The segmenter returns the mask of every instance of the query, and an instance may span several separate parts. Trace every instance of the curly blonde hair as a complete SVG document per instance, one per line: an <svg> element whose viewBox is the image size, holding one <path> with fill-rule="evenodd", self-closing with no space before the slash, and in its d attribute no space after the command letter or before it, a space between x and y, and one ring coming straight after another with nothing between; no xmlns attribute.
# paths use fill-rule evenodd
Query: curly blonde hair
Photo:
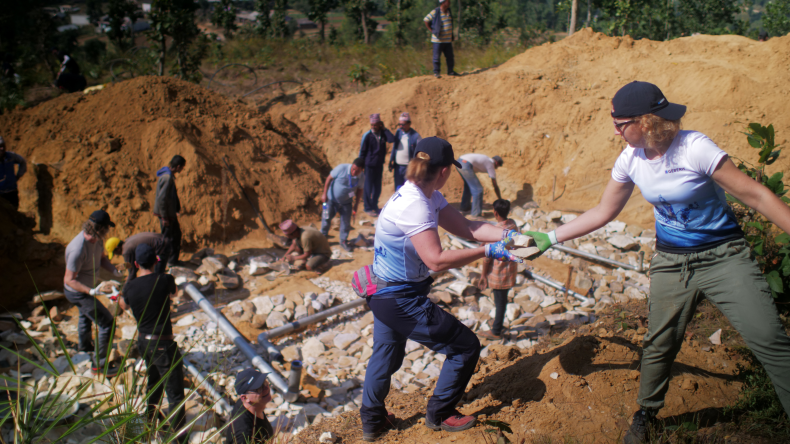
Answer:
<svg viewBox="0 0 790 444"><path fill-rule="evenodd" d="M648 148L656 148L662 146L668 146L679 132L681 127L681 119L673 120L668 120L653 114L646 114L635 118L640 125L643 133L644 138Z"/></svg>
<svg viewBox="0 0 790 444"><path fill-rule="evenodd" d="M82 228L84 232L90 236L100 238L104 238L109 231L109 227L97 224L90 220L83 222Z"/></svg>

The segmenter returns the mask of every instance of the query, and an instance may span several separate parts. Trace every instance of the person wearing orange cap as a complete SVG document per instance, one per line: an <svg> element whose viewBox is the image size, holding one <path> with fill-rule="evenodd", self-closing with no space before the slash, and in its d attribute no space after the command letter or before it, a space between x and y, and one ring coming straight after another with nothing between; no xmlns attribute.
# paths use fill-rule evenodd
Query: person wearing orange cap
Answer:
<svg viewBox="0 0 790 444"><path fill-rule="evenodd" d="M318 230L311 227L301 228L296 225L292 220L289 219L282 222L279 227L287 237L291 240L291 244L282 259L289 263L293 263L296 268L300 270L305 269L309 271L318 271L323 272L328 264L332 254L327 238Z"/></svg>

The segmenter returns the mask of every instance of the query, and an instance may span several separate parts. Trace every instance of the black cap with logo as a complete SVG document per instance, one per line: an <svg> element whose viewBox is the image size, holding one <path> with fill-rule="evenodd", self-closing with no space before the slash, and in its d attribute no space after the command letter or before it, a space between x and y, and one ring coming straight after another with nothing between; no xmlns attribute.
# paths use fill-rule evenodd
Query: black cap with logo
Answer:
<svg viewBox="0 0 790 444"><path fill-rule="evenodd" d="M236 378L235 389L238 396L250 392L254 392L261 388L266 381L266 375L269 373L262 373L254 368L248 368L239 373Z"/></svg>
<svg viewBox="0 0 790 444"><path fill-rule="evenodd" d="M676 120L681 118L686 112L686 106L677 104L670 103L661 91L656 85L647 82L635 81L624 86L617 92L612 100L612 109L611 116L614 118L621 118L634 117L649 114L653 114L667 120Z"/></svg>
<svg viewBox="0 0 790 444"><path fill-rule="evenodd" d="M98 225L108 226L111 227L115 227L115 223L112 222L109 215L106 211L102 210L96 210L90 215L89 220L93 222Z"/></svg>

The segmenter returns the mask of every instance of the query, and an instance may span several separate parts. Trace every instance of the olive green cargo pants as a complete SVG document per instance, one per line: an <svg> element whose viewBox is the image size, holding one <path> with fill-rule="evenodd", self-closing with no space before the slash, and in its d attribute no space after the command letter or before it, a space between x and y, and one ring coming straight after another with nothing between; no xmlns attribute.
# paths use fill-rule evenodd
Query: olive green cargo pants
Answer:
<svg viewBox="0 0 790 444"><path fill-rule="evenodd" d="M790 415L790 341L781 324L770 290L757 265L750 257L749 247L745 240L736 240L699 253L677 254L658 252L652 261L650 271L649 324L647 333L644 338L640 387L637 403L646 410L657 410L664 406L664 398L669 386L671 367L682 344L686 327L694 315L697 304L705 297L725 315L763 365L771 379L786 412Z"/></svg>

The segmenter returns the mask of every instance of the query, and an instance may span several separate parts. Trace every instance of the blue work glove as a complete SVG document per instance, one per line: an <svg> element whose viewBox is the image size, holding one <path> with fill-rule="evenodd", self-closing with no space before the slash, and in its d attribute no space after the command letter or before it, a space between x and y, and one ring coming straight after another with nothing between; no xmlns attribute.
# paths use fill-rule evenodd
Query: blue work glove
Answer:
<svg viewBox="0 0 790 444"><path fill-rule="evenodd" d="M538 257L547 250L553 245L557 243L556 235L554 230L548 233L528 231L522 234L532 237L536 244L536 245L540 250L540 254L537 254L529 259L533 259Z"/></svg>
<svg viewBox="0 0 790 444"><path fill-rule="evenodd" d="M513 239L520 234L522 234L515 230L503 230L501 240L505 242L507 242L512 239Z"/></svg>
<svg viewBox="0 0 790 444"><path fill-rule="evenodd" d="M489 258L496 259L502 261L508 261L522 263L523 260L515 256L506 249L507 244L511 243L510 239L505 240L507 241L502 241L485 245L485 256Z"/></svg>

